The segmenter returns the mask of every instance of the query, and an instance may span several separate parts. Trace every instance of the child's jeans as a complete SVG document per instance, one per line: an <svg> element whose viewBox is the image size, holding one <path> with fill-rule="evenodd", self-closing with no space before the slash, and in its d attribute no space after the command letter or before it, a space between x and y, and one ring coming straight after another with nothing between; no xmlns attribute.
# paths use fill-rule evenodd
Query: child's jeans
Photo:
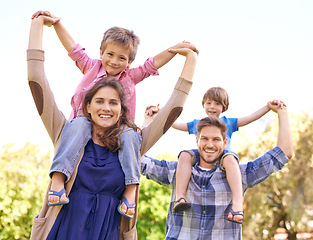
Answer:
<svg viewBox="0 0 313 240"><path fill-rule="evenodd" d="M91 138L92 124L84 117L78 117L69 122L66 122L62 132L60 142L51 167L49 175L51 177L54 172L60 172L66 175L66 183L70 179L79 158L86 145ZM125 185L134 184L140 184L139 153L142 139L140 133L134 131L130 128L126 127L120 137L121 139L121 146L118 151L118 155L121 166L125 176Z"/></svg>

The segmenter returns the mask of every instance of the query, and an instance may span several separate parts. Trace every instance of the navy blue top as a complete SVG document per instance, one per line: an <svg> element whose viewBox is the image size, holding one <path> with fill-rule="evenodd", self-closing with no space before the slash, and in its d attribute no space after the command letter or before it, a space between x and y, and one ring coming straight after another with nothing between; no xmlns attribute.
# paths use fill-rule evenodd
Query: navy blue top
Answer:
<svg viewBox="0 0 313 240"><path fill-rule="evenodd" d="M117 210L118 205L125 189L125 178L119 161L117 152L113 153L107 149L94 143L91 139L86 145L84 155L79 166L76 178L69 196L70 202L62 207L54 224L49 234L47 239L63 239L71 240L104 239L111 240L118 239L118 231L120 216Z"/></svg>

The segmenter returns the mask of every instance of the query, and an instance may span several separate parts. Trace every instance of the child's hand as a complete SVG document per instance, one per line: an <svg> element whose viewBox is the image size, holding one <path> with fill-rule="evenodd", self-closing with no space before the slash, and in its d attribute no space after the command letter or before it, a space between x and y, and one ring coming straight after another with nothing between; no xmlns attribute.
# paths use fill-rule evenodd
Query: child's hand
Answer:
<svg viewBox="0 0 313 240"><path fill-rule="evenodd" d="M268 102L268 107L273 111L277 113L278 110L281 109L286 109L286 104L282 101L277 100L273 100L273 101Z"/></svg>
<svg viewBox="0 0 313 240"><path fill-rule="evenodd" d="M171 48L169 49L175 49L188 48L192 50L196 53L199 54L199 52L195 45L192 44L188 41L185 40L181 43L179 43Z"/></svg>
<svg viewBox="0 0 313 240"><path fill-rule="evenodd" d="M191 55L195 55L195 57L197 56L197 52L196 52L189 48L171 48L167 50L170 51L172 53L178 54L177 53L183 56L187 57Z"/></svg>
<svg viewBox="0 0 313 240"><path fill-rule="evenodd" d="M153 118L158 112L160 110L159 107L159 103L157 106L153 106L153 105L146 107L145 114L145 118L149 117L147 118L151 117Z"/></svg>
<svg viewBox="0 0 313 240"><path fill-rule="evenodd" d="M160 110L159 108L159 104L156 106L148 106L145 111L144 117L144 121L142 127L143 128L144 128L150 124L155 116L158 112Z"/></svg>
<svg viewBox="0 0 313 240"><path fill-rule="evenodd" d="M35 12L32 16L32 19L38 18L38 17L42 16L42 17L44 20L44 25L49 26L51 26L59 22L61 18L57 17L49 12L50 11L39 11Z"/></svg>

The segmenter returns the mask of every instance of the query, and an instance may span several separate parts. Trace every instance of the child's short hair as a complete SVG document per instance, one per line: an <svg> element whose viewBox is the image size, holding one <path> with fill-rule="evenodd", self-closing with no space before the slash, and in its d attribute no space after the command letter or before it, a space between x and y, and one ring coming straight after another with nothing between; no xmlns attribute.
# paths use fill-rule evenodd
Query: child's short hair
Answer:
<svg viewBox="0 0 313 240"><path fill-rule="evenodd" d="M135 35L133 31L131 30L126 29L118 27L112 27L105 32L100 46L101 54L106 48L108 43L112 43L116 44L121 45L130 49L131 51L129 58L129 62L130 61L134 60L136 55L138 46L140 43L139 37Z"/></svg>
<svg viewBox="0 0 313 240"><path fill-rule="evenodd" d="M226 90L220 87L211 87L204 95L202 101L202 105L203 107L205 103L208 99L213 100L221 104L222 104L223 108L223 112L224 112L228 109L229 103L229 98L227 93Z"/></svg>

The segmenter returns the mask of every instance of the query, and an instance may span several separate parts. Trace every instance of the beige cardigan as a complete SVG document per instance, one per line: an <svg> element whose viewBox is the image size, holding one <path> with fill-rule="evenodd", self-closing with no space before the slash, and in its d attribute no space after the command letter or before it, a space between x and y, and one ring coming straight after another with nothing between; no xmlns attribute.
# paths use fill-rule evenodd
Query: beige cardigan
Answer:
<svg viewBox="0 0 313 240"><path fill-rule="evenodd" d="M28 80L30 88L39 114L53 143L55 151L59 143L62 130L67 120L57 106L52 92L44 72L44 51L37 49L27 49ZM148 126L142 130L142 143L140 152L140 156L144 155L172 125L182 111L185 102L192 85L191 81L180 77L177 82L170 98L166 104ZM49 207L47 204L47 198L51 183L49 183L42 208L39 214L34 219L31 235L31 240L37 239L41 240L46 239L62 206ZM119 239L129 239L133 240L137 238L136 224L138 212L139 185L138 184L136 198L136 212L133 219L129 219L121 217L119 233ZM66 191L69 195L77 173L77 169L84 152L82 152L73 174L66 186Z"/></svg>

